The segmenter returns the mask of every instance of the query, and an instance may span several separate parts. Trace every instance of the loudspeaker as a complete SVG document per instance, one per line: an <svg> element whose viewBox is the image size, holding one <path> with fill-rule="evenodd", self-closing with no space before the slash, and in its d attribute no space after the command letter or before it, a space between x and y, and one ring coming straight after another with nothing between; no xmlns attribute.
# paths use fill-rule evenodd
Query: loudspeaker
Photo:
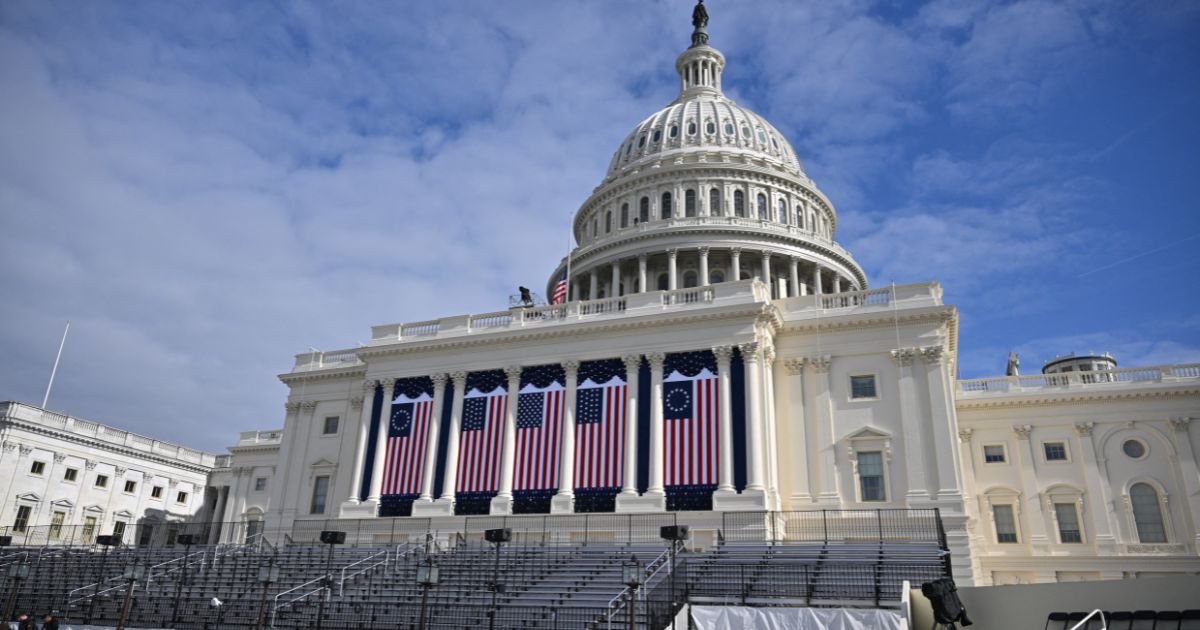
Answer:
<svg viewBox="0 0 1200 630"><path fill-rule="evenodd" d="M490 529L485 531L485 538L487 542L494 543L508 543L511 539L511 528L499 528L497 529Z"/></svg>
<svg viewBox="0 0 1200 630"><path fill-rule="evenodd" d="M346 532L342 531L335 531L327 530L320 533L320 542L324 544L328 544L332 545L337 544L344 544L346 537Z"/></svg>
<svg viewBox="0 0 1200 630"><path fill-rule="evenodd" d="M114 535L100 535L96 537L96 543L103 546L119 546L121 543L121 537Z"/></svg>
<svg viewBox="0 0 1200 630"><path fill-rule="evenodd" d="M189 546L199 544L201 541L199 535L189 534L181 534L176 538L177 543L182 545Z"/></svg>
<svg viewBox="0 0 1200 630"><path fill-rule="evenodd" d="M12 542L12 537L7 535L3 536L0 536L0 547L4 547L11 546Z"/></svg>
<svg viewBox="0 0 1200 630"><path fill-rule="evenodd" d="M673 525L671 526L662 526L660 529L660 537L665 540L672 541L682 541L687 540L689 533L689 527L686 525Z"/></svg>

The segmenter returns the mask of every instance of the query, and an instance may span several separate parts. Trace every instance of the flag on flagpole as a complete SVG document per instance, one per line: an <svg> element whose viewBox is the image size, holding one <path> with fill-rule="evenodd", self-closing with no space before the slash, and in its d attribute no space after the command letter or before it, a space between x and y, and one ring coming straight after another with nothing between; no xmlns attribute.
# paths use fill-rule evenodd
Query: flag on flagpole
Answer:
<svg viewBox="0 0 1200 630"><path fill-rule="evenodd" d="M568 285L567 276L567 270L565 267L555 287L551 302L553 304L561 304L566 302Z"/></svg>

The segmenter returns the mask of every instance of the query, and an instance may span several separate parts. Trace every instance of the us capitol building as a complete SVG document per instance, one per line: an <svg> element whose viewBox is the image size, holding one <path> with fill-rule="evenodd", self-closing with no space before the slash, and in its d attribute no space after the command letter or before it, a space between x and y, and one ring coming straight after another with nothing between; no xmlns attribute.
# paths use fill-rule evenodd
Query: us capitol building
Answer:
<svg viewBox="0 0 1200 630"><path fill-rule="evenodd" d="M723 513L933 507L940 511L960 585L1109 579L1200 572L1200 426L1200 364L1121 368L1108 355L1061 357L1037 374L1020 374L1014 360L1006 377L956 380L959 316L936 282L874 288L852 254L835 241L839 219L833 204L808 176L793 146L770 122L723 95L725 56L708 44L705 14L678 59L679 97L637 124L616 148L604 177L574 215L575 249L548 276L545 293L563 300L493 312L374 326L367 346L339 351L302 353L281 380L290 388L282 429L245 432L225 456L192 458L209 466L202 504L167 517L245 524L212 535L227 540L253 532L287 532L312 519L428 519L430 529L452 531L469 515L675 512L700 543L716 540ZM11 522L22 500L51 503L66 491L26 474L33 455L17 458L10 446L37 438L46 452L65 429L43 424L38 408L9 402L4 413L2 474L12 478L1 508ZM121 517L94 499L93 524L107 532ZM95 457L139 462L137 450L107 448L97 440ZM66 522L77 523L86 515L73 503Z"/></svg>

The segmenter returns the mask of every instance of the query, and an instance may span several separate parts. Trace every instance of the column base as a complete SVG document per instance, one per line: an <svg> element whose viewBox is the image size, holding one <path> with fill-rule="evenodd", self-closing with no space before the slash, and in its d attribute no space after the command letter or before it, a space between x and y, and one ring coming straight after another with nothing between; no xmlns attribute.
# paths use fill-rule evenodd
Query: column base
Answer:
<svg viewBox="0 0 1200 630"><path fill-rule="evenodd" d="M492 515L512 515L512 497L496 496L491 500L489 514Z"/></svg>
<svg viewBox="0 0 1200 630"><path fill-rule="evenodd" d="M765 490L751 490L747 489L740 494L732 490L718 490L713 493L713 511L765 511L768 507L768 498Z"/></svg>
<svg viewBox="0 0 1200 630"><path fill-rule="evenodd" d="M615 513L633 513L666 512L666 493L654 493L648 492L640 496L633 494L617 494L616 499Z"/></svg>
<svg viewBox="0 0 1200 630"><path fill-rule="evenodd" d="M550 514L573 514L575 500L574 495L568 494L557 494L551 499Z"/></svg>
<svg viewBox="0 0 1200 630"><path fill-rule="evenodd" d="M368 500L352 503L348 501L343 503L340 509L339 518L369 518L378 516L379 502L368 499Z"/></svg>
<svg viewBox="0 0 1200 630"><path fill-rule="evenodd" d="M413 502L412 511L412 516L417 517L454 516L454 503L453 499L421 500L419 499Z"/></svg>

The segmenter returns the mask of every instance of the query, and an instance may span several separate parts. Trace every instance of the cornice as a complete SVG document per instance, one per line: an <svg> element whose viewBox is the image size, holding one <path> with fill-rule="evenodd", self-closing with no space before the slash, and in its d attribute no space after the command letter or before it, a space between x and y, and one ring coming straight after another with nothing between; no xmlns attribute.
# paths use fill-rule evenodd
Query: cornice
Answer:
<svg viewBox="0 0 1200 630"><path fill-rule="evenodd" d="M285 373L278 375L279 379L286 384L303 381L313 381L332 380L349 377L361 378L366 375L367 368L366 363L343 368L323 369L303 372Z"/></svg>
<svg viewBox="0 0 1200 630"><path fill-rule="evenodd" d="M135 459L152 462L169 467L206 475L214 468L193 462L188 462L154 453L132 449L86 436L67 432L61 432L52 428L26 422L18 418L6 417L0 423L32 433L100 450L118 454Z"/></svg>
<svg viewBox="0 0 1200 630"><path fill-rule="evenodd" d="M874 328L882 326L893 326L896 322L907 323L936 322L947 324L954 322L957 318L957 308L951 305L938 305L902 311L881 310L877 312L866 314L856 312L842 313L835 311L824 311L820 317L811 317L799 320L788 320L784 318L779 332L784 333L867 328Z"/></svg>
<svg viewBox="0 0 1200 630"><path fill-rule="evenodd" d="M1031 406L1050 406L1092 401L1106 401L1200 395L1200 385L1192 385L1184 387L1161 388L1149 390L1145 389L1126 391L1103 390L1041 393L1033 392L1015 395L1016 397L995 397L961 398L956 395L955 402L956 409L974 409Z"/></svg>

